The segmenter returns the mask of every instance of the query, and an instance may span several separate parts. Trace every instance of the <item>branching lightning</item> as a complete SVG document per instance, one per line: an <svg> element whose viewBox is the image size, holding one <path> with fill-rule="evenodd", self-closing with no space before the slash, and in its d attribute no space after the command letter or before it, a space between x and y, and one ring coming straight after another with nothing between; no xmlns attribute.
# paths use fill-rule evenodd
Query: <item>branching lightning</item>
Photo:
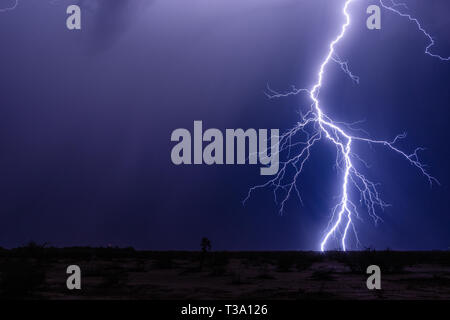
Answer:
<svg viewBox="0 0 450 320"><path fill-rule="evenodd" d="M360 218L356 203L353 199L355 195L359 195L359 203L366 208L367 213L376 223L382 219L377 214L378 209L382 210L388 206L381 198L376 184L367 178L356 165L357 162L365 168L369 168L368 164L352 149L357 142L384 146L406 160L422 174L430 184L439 183L426 169L425 165L419 160L419 152L425 149L419 146L409 154L397 147L397 142L406 137L405 133L400 134L391 140L379 140L371 138L368 133L355 127L358 123L345 123L332 120L323 110L319 98L327 66L332 62L336 63L352 81L359 84L360 78L351 72L348 62L343 60L337 55L335 48L343 39L351 23L351 19L348 11L349 5L359 0L346 0L342 10L345 20L336 38L330 42L328 52L318 70L316 83L309 89L299 89L293 86L290 91L282 93L275 91L268 87L266 95L271 99L307 94L311 101L310 107L305 114L300 114L300 120L296 125L281 136L279 140L279 152L287 151L287 160L281 162L279 170L275 177L264 184L253 187L249 190L244 202L251 196L252 192L259 188L272 187L275 199L280 205L280 212L283 212L286 203L293 193L301 200L300 191L297 182L299 178L315 144L324 138L336 147L336 158L335 165L342 173L341 192L338 202L332 210L329 222L320 244L320 250L324 252L331 237L339 235L342 250L347 251L347 240L349 229L353 231L358 246L359 242L353 218ZM386 0L379 0L382 7L388 11L405 18L412 22L427 39L428 43L425 49L425 54L443 61L450 61L450 57L443 57L430 51L435 44L434 38L423 27L419 20L404 11L409 9L404 3L397 3L393 0L386 4ZM0 13L13 10L18 7L19 0L14 0L10 7L0 8ZM283 194L282 198L278 199L279 192Z"/></svg>
<svg viewBox="0 0 450 320"><path fill-rule="evenodd" d="M407 10L407 6L404 4L395 3L393 0L391 6L384 4L384 0L380 0L380 3L382 7L402 17L404 17L415 24L420 31L425 35L429 42L425 49L425 53L432 57L436 58L442 61L450 61L450 56L448 57L443 57L437 54L434 54L430 52L431 47L435 46L435 42L432 36L424 29L419 21L415 18L410 15L411 14L404 13L397 9L395 8L402 6Z"/></svg>
<svg viewBox="0 0 450 320"><path fill-rule="evenodd" d="M419 152L425 150L420 146L410 153L404 151L397 147L397 142L406 137L405 133L398 135L390 141L373 139L364 130L354 128L357 123L349 124L335 121L326 115L320 103L319 96L327 66L332 62L337 63L340 67L354 82L359 83L359 78L352 73L347 62L340 59L335 51L335 47L344 37L351 23L351 18L348 10L350 5L359 0L347 0L344 5L342 11L345 20L336 38L330 42L328 53L320 65L317 75L317 82L309 89L299 89L293 86L290 91L282 93L277 92L268 87L267 97L272 98L281 98L304 93L308 95L312 103L308 111L300 116L300 120L296 125L281 136L279 142L279 153L285 151L288 159L280 163L280 169L275 177L264 184L256 186L250 189L244 202L250 197L253 191L260 188L272 187L275 199L280 206L280 214L284 209L287 201L294 192L301 201L300 193L297 181L311 153L313 147L316 143L324 138L335 146L337 153L335 166L342 172L341 192L338 202L332 210L328 225L320 243L320 250L325 251L331 237L339 237L342 250L347 251L347 241L349 230L353 231L357 247L359 244L358 236L353 220L360 217L354 198L356 193L359 197L359 202L366 210L375 223L382 219L377 215L377 210L382 210L388 206L381 198L376 184L368 179L360 170L356 164L361 164L365 169L370 166L357 154L353 150L355 143L364 143L384 146L406 160L422 174L430 184L440 184L426 169L425 165L419 160ZM447 62L449 59L430 52L431 47L435 44L434 40L415 18L408 14L403 13L399 8L408 9L406 5L391 1L391 5L386 5L384 1L380 0L381 6L387 10L407 19L416 25L429 41L424 53ZM284 196L278 199L280 193Z"/></svg>

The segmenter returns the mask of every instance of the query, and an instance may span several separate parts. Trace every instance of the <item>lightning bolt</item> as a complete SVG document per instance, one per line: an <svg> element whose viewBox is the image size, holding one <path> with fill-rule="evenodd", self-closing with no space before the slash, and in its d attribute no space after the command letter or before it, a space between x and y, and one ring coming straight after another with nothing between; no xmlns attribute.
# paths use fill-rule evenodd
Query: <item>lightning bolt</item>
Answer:
<svg viewBox="0 0 450 320"><path fill-rule="evenodd" d="M0 8L0 13L10 11L15 9L18 5L19 0L14 0L14 2L12 6L3 8Z"/></svg>
<svg viewBox="0 0 450 320"><path fill-rule="evenodd" d="M317 82L309 89L298 89L294 86L290 91L283 93L277 92L268 87L267 95L270 99L286 97L303 93L307 94L312 102L308 111L304 114L300 114L300 121L279 138L279 152L287 151L287 160L280 163L280 168L275 177L264 184L250 188L244 203L248 200L254 190L261 188L272 187L276 203L280 191L285 193L280 202L280 212L283 212L287 200L295 193L301 201L300 191L297 182L315 144L324 138L334 145L337 151L335 166L343 172L340 199L332 210L330 219L324 235L320 243L320 250L324 251L330 238L339 233L342 250L347 251L346 241L350 227L353 231L358 246L359 242L353 219L360 217L357 207L352 198L352 188L359 196L359 201L366 209L369 215L376 223L382 219L377 214L377 209L384 209L389 205L381 199L376 184L368 179L357 167L354 163L361 163L366 169L370 166L351 148L358 142L384 146L405 159L428 179L429 184L439 183L437 179L430 175L420 160L418 152L425 150L420 146L410 153L403 151L396 146L397 142L406 137L405 133L398 135L390 141L373 139L363 130L354 127L360 122L350 123L337 122L333 120L323 111L319 98L320 91L327 66L332 62L338 64L344 73L350 77L355 83L359 83L359 77L351 72L348 62L341 59L335 51L335 47L340 43L351 23L351 19L348 10L350 4L359 0L346 0L342 10L345 20L338 35L330 42L328 52L321 64L317 74ZM382 7L387 10L402 17L406 18L416 26L428 40L428 44L425 49L425 54L443 61L450 61L450 57L443 57L430 51L435 44L433 37L425 30L417 19L399 9L409 10L407 5L390 0L390 5L386 4L384 0L379 0ZM14 0L13 6L0 9L0 13L13 10L18 6L20 0Z"/></svg>
<svg viewBox="0 0 450 320"><path fill-rule="evenodd" d="M396 9L396 7L402 6L406 9L409 9L408 8L405 4L395 3L395 2L391 0L392 5L390 6L385 4L383 0L380 0L380 2L381 6L387 10L392 12L402 17L403 17L407 18L410 22L414 23L417 27L425 36L428 40L429 42L425 49L425 53L430 56L438 59L442 61L450 61L450 56L448 57L443 57L437 54L434 54L430 52L431 47L435 46L435 42L433 38L422 26L420 22L409 14L401 12L400 10Z"/></svg>
<svg viewBox="0 0 450 320"><path fill-rule="evenodd" d="M305 93L313 103L305 114L300 114L300 120L296 125L281 136L279 140L279 153L287 151L287 160L281 162L279 171L274 178L261 185L250 188L244 204L255 190L261 188L272 187L275 200L280 206L280 213L282 213L286 203L294 192L302 202L297 181L311 153L312 148L316 143L324 138L336 148L337 153L335 166L342 171L342 179L340 199L332 210L329 222L320 244L320 250L324 252L331 237L339 233L341 249L347 251L347 241L349 230L353 231L358 247L359 241L353 219L361 217L353 200L354 195L353 190L359 197L359 203L366 208L368 214L376 223L382 219L376 214L379 209L383 210L389 205L382 200L377 189L377 184L371 181L361 172L356 163L360 163L363 167L368 168L368 164L352 149L356 143L363 143L383 146L406 160L422 174L430 184L439 184L438 180L429 174L419 158L419 152L425 149L419 146L409 154L397 147L397 142L406 137L406 133L400 134L390 141L373 139L363 130L355 128L356 123L343 123L332 120L323 110L319 97L327 67L332 62L337 63L345 74L358 84L360 78L351 73L348 62L340 60L334 49L342 40L351 24L351 19L348 9L350 5L359 0L346 0L342 12L345 19L336 38L330 42L328 52L320 66L317 75L317 82L309 89L297 89L294 85L289 92L280 93L268 87L266 95L270 98L280 98ZM430 48L435 44L434 40L418 21L410 15L399 11L399 7L408 8L405 4L397 3L391 0L391 6L385 4L383 0L380 0L382 7L415 23L418 28L428 39L429 43L425 50L426 54L444 61L449 59L430 52ZM283 195L282 199L277 199L280 191Z"/></svg>

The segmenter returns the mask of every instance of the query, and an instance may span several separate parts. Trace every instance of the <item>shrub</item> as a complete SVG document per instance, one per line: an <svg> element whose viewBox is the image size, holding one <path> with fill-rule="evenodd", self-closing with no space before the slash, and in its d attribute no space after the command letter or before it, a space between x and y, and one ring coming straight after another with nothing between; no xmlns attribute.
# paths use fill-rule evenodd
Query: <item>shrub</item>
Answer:
<svg viewBox="0 0 450 320"><path fill-rule="evenodd" d="M0 293L3 297L15 299L24 297L30 294L44 283L45 279L45 273L43 269L40 265L29 260L19 259L21 260L11 260L4 263L0 266L1 277L0 278Z"/></svg>
<svg viewBox="0 0 450 320"><path fill-rule="evenodd" d="M290 254L288 254L282 253L280 257L278 258L277 263L277 267L278 271L283 272L289 272L294 263L294 257Z"/></svg>
<svg viewBox="0 0 450 320"><path fill-rule="evenodd" d="M388 250L382 251L368 249L360 252L352 252L341 256L339 260L350 268L351 272L358 273L365 273L368 266L377 264L384 273L399 273L404 272L405 267L414 263L414 261L410 259L402 252L396 252Z"/></svg>
<svg viewBox="0 0 450 320"><path fill-rule="evenodd" d="M172 257L168 255L164 254L157 258L156 263L156 267L159 269L172 269L174 265L174 263Z"/></svg>
<svg viewBox="0 0 450 320"><path fill-rule="evenodd" d="M330 281L334 280L333 275L332 277L333 270L316 270L318 271L314 271L311 277L313 280L322 281Z"/></svg>

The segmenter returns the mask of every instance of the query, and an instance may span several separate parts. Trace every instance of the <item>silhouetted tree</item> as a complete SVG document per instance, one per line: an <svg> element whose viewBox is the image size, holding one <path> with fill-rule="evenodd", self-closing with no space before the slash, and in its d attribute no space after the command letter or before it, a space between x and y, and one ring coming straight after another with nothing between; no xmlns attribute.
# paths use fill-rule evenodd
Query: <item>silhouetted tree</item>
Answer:
<svg viewBox="0 0 450 320"><path fill-rule="evenodd" d="M200 269L204 268L203 267L204 261L208 252L211 251L211 242L208 238L204 237L203 237L201 241L201 250L200 265Z"/></svg>
<svg viewBox="0 0 450 320"><path fill-rule="evenodd" d="M201 241L201 249L203 253L205 253L211 250L211 243L209 239L205 237L203 237Z"/></svg>

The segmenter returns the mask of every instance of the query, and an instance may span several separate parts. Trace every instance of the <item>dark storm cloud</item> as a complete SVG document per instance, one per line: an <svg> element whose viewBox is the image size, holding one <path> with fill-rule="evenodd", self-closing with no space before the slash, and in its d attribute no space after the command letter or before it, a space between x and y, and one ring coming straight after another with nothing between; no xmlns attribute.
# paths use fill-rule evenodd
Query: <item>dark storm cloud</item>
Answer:
<svg viewBox="0 0 450 320"><path fill-rule="evenodd" d="M268 100L263 93L268 81L272 88L282 91L294 84L300 87L309 86L315 78L317 67L342 20L340 1L332 0L129 0L82 0L82 31L70 31L65 28L65 8L77 0L60 0L50 7L45 0L22 1L19 8L0 15L0 246L16 246L31 240L59 245L118 245L152 249L197 249L201 236L212 238L214 249L315 249L339 191L337 175L333 168L335 154L326 143L312 155L300 184L304 207L293 198L284 215L279 217L270 190L258 192L242 207L241 202L251 186L264 182L255 166L174 166L170 160L170 133L177 128L191 129L194 120L202 120L206 128L273 128L288 129L298 121L298 111L310 101L296 99ZM359 87L350 82L337 66L330 65L321 97L328 114L342 121L368 120L363 127L377 138L388 138L408 130L410 147L427 146L424 161L432 166L432 173L444 183L441 187L430 189L424 179L400 158L381 150L363 152L363 158L370 163L374 181L383 183L380 190L385 201L393 205L381 216L387 221L375 229L369 218L359 225L361 243L381 247L420 249L449 247L450 235L448 146L441 142L449 140L448 113L450 66L424 55L425 40L411 24L392 15L384 15L382 30L370 31L365 27L366 1L357 1L351 10L356 19L345 41L336 49L361 79ZM426 22L436 39L450 39L447 30L431 23L438 12L446 12L445 1L435 8L411 6ZM436 52L446 54L445 40L435 47Z"/></svg>
<svg viewBox="0 0 450 320"><path fill-rule="evenodd" d="M0 0L0 13L3 12L10 11L8 10L13 10L17 7L18 3L17 0Z"/></svg>
<svg viewBox="0 0 450 320"><path fill-rule="evenodd" d="M94 50L104 50L110 48L131 25L138 18L138 13L142 10L153 4L155 0L80 0L79 5L85 13L86 25L90 32L92 46Z"/></svg>

